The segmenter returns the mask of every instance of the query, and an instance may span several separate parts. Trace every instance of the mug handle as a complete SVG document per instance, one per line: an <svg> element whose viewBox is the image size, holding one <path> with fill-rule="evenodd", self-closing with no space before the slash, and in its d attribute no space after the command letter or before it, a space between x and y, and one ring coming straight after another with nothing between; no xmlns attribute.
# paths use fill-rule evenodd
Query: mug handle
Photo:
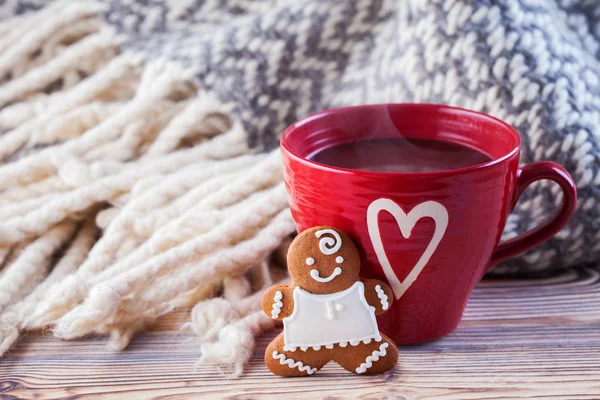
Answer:
<svg viewBox="0 0 600 400"><path fill-rule="evenodd" d="M566 225L575 210L577 199L576 187L572 178L566 170L557 163L546 161L531 163L517 170L517 178L516 189L511 204L510 211L514 209L520 196L529 185L538 180L548 179L558 184L563 192L563 200L558 212L548 221L544 224L507 241L498 244L487 267L486 272L500 262L524 252L536 246L551 237Z"/></svg>

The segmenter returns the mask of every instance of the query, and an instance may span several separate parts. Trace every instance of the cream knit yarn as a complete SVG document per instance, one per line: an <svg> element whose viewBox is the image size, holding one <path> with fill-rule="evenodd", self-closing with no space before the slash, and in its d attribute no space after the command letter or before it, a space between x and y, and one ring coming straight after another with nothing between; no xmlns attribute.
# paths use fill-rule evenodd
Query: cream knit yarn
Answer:
<svg viewBox="0 0 600 400"><path fill-rule="evenodd" d="M162 315L176 309L193 307L188 327L202 339L200 362L214 363L239 376L252 350L255 336L274 325L259 312L261 291L285 277L285 267L278 266L272 254L294 231L281 174L280 153L254 154L248 150L246 131L230 114L230 107L195 87L190 74L173 63L146 60L138 55L119 52L120 37L103 23L95 3L60 0L43 9L0 24L0 256L0 354L4 354L17 341L22 331L49 327L58 338L75 338L91 333L107 335L111 349L125 349L132 337Z"/></svg>

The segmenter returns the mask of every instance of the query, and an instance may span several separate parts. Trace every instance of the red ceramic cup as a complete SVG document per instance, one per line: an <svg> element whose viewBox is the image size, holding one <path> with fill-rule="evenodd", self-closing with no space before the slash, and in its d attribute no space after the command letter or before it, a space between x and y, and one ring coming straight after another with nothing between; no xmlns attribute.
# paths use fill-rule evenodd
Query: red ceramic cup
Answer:
<svg viewBox="0 0 600 400"><path fill-rule="evenodd" d="M345 231L352 236L360 248L362 260L361 275L366 278L386 279L393 288L397 300L389 311L378 317L380 329L400 344L416 343L436 339L454 330L458 324L473 287L494 264L532 248L553 235L565 225L574 211L576 203L576 189L573 181L564 168L552 162L538 162L519 168L520 136L511 126L490 116L467 110L432 104L387 104L361 106L330 110L310 116L290 126L284 133L281 140L286 185L289 193L291 210L299 231L318 225L330 225ZM398 136L449 141L473 148L488 155L493 161L465 168L435 172L371 172L331 167L308 160L310 155L325 147L366 138ZM564 197L558 212L544 224L514 239L499 243L508 215L527 186L540 179L551 179L561 187Z"/></svg>

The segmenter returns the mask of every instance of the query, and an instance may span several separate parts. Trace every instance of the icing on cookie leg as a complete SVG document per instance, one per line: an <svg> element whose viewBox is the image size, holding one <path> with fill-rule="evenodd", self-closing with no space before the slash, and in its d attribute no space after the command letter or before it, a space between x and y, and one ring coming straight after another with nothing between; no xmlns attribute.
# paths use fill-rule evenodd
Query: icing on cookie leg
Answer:
<svg viewBox="0 0 600 400"><path fill-rule="evenodd" d="M385 372L393 368L397 361L398 357L397 348L393 341L382 334L382 337L380 341L373 340L368 344L361 343L354 347L349 347L345 349L337 348L332 349L332 358L345 369L352 372L362 374L373 374Z"/></svg>
<svg viewBox="0 0 600 400"><path fill-rule="evenodd" d="M292 368L296 368L302 372L306 372L310 375L314 374L317 370L317 368L313 368L308 365L304 365L301 361L296 361L290 358L286 358L285 354L279 353L275 350L272 354L274 359L278 359L281 365L285 364Z"/></svg>
<svg viewBox="0 0 600 400"><path fill-rule="evenodd" d="M288 350L284 343L284 339L283 334L280 334L270 343L265 352L265 363L269 370L275 374L281 376L305 376L312 375L324 366L331 358L330 350L323 349L320 351L314 351L311 347L302 351L297 348L293 349L297 351Z"/></svg>
<svg viewBox="0 0 600 400"><path fill-rule="evenodd" d="M384 357L387 353L386 350L389 345L386 343L380 345L379 350L374 350L371 355L370 354L362 364L356 369L356 373L366 373L367 369L372 367L374 361L378 361L380 357Z"/></svg>

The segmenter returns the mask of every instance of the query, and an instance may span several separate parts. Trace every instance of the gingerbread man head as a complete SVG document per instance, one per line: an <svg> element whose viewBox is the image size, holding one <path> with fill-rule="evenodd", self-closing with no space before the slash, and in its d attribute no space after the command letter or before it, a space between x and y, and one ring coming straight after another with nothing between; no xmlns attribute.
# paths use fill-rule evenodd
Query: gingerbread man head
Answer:
<svg viewBox="0 0 600 400"><path fill-rule="evenodd" d="M288 268L293 281L296 285L313 294L323 294L334 293L349 288L359 279L360 265L360 254L348 235L334 228L327 226L319 226L305 230L295 238L290 247L287 258Z"/></svg>

